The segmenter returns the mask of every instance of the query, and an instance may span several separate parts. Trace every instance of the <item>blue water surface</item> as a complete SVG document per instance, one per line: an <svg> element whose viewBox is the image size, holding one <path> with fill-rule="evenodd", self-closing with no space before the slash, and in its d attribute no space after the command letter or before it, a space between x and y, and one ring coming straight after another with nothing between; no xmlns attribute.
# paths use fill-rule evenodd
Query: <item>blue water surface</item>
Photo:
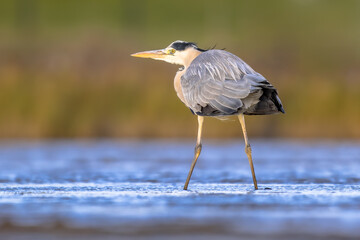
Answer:
<svg viewBox="0 0 360 240"><path fill-rule="evenodd" d="M360 142L273 140L252 140L253 157L260 190L255 191L252 184L251 174L243 142L233 141L204 141L201 155L195 169L188 191L182 190L192 159L194 141L126 141L122 140L21 142L17 141L4 141L0 143L0 239L116 239L120 237L132 239L184 239L239 239L239 237L251 239L360 239Z"/></svg>

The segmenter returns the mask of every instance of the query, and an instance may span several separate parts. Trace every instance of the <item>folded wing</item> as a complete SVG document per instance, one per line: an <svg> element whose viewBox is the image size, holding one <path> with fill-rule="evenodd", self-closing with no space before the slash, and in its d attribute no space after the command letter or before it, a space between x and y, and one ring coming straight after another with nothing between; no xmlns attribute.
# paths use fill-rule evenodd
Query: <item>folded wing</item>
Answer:
<svg viewBox="0 0 360 240"><path fill-rule="evenodd" d="M209 116L220 116L233 115L238 113L251 114L270 114L279 111L278 105L282 108L280 100L277 96L276 89L262 76L256 72L248 65L238 57L228 52L221 50L210 50L201 54L196 58L192 62L185 73L181 78L181 86L186 104L192 111L198 115ZM266 103L261 105L261 112L257 107L262 100ZM273 102L272 97L279 102L277 107ZM265 97L262 96L266 93Z"/></svg>

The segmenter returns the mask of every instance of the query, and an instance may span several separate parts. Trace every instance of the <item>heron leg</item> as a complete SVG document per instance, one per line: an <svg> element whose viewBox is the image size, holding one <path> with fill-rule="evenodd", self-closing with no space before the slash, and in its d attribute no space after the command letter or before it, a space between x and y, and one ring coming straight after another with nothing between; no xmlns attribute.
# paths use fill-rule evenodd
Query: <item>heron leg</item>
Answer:
<svg viewBox="0 0 360 240"><path fill-rule="evenodd" d="M252 174L254 185L256 191L258 189L257 182L255 174L255 172L252 159L251 151L251 147L248 141L247 133L245 123L244 115L242 114L241 113L238 117L241 125L244 137L245 143L245 152L247 155L249 162Z"/></svg>
<svg viewBox="0 0 360 240"><path fill-rule="evenodd" d="M197 139L194 156L189 173L188 174L184 187L184 190L187 190L190 179L195 166L198 158L201 152L202 146L201 141L202 129L204 118L203 116L198 116L198 132Z"/></svg>

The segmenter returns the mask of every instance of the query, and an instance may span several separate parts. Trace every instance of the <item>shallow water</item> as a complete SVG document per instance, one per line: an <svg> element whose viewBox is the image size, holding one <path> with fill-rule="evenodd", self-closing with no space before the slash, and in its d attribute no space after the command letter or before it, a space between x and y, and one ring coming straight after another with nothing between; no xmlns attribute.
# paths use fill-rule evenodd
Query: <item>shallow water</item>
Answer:
<svg viewBox="0 0 360 240"><path fill-rule="evenodd" d="M360 238L360 143L319 141L308 142L265 140L252 141L254 163L259 185L259 191L253 191L251 174L242 142L229 141L225 142L204 141L202 154L195 169L188 191L182 190L192 159L193 142L157 141L132 142L128 141L61 141L39 142L0 142L0 239L116 239L120 236L133 239L184 239L237 239L241 237L253 239L347 239Z"/></svg>

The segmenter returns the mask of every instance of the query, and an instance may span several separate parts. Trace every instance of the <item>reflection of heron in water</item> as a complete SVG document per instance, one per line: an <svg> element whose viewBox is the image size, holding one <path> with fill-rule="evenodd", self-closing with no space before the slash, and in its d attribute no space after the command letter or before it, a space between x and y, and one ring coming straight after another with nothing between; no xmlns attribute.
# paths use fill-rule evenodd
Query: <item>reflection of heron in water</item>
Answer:
<svg viewBox="0 0 360 240"><path fill-rule="evenodd" d="M198 132L194 158L184 187L186 191L194 168L201 151L201 138L203 121L205 116L219 117L224 116L237 115L241 124L245 142L245 151L249 160L251 170L255 189L258 189L252 158L250 145L248 141L245 124L244 115L263 115L272 114L280 112L284 113L283 107L276 90L263 76L256 72L248 65L238 57L224 50L205 50L198 48L195 43L180 41L175 41L164 49L158 50L148 51L131 54L135 57L150 58L157 60L162 60L174 64L182 65L183 67L177 73L174 80L174 86L178 96L183 103L198 117Z"/></svg>

